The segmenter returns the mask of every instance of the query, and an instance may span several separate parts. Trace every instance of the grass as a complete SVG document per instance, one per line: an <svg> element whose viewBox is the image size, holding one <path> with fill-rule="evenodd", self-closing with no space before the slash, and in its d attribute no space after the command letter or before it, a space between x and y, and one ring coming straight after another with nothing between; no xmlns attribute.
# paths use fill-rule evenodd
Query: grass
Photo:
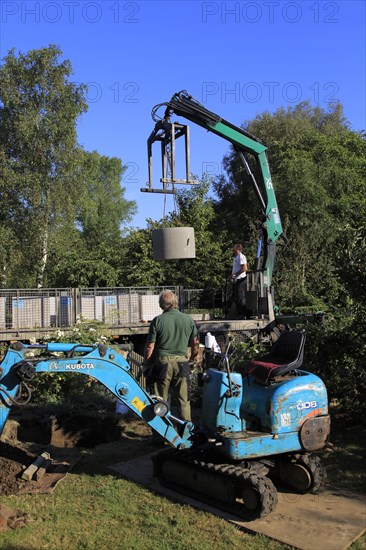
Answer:
<svg viewBox="0 0 366 550"><path fill-rule="evenodd" d="M224 520L186 505L178 504L155 494L141 486L112 475L106 466L120 461L122 450L124 461L152 450L146 442L147 429L144 424L131 422L124 433L123 441L100 446L94 449L85 451L83 458L74 469L56 488L53 493L42 495L14 495L0 498L4 506L20 509L30 514L33 521L25 528L1 533L0 549L12 550L69 549L128 550L213 550L243 550L284 550L288 547L264 536L247 534ZM330 480L334 485L357 491L364 491L363 453L362 438L365 432L352 428L335 427L332 450L323 454ZM360 550L365 547L365 536L351 546L351 550ZM345 472L341 478L340 471Z"/></svg>
<svg viewBox="0 0 366 550"><path fill-rule="evenodd" d="M46 495L11 496L6 498L6 506L18 507L32 515L33 521L26 528L4 533L0 543L0 547L7 550L72 549L118 549L171 550L190 549L211 550L213 544L218 549L262 549L275 550L284 546L264 537L253 537L240 531L230 524L209 514L196 510L191 507L170 502L133 483L107 475L92 476L79 474L71 474L59 485L54 493Z"/></svg>
<svg viewBox="0 0 366 550"><path fill-rule="evenodd" d="M325 451L322 456L322 459L325 464L329 481L340 488L361 493L366 493L366 475L365 464L366 460L364 443L366 440L366 428L364 427L341 424L333 421L330 450Z"/></svg>

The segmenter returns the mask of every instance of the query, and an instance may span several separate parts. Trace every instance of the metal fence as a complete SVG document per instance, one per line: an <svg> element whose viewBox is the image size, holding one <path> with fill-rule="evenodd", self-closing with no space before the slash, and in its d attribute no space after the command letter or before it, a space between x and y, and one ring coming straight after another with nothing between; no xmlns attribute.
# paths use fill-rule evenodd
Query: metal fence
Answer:
<svg viewBox="0 0 366 550"><path fill-rule="evenodd" d="M0 289L0 329L24 329L38 327L49 327L70 326L74 320L73 301L73 290L63 288L51 289Z"/></svg>
<svg viewBox="0 0 366 550"><path fill-rule="evenodd" d="M179 287L171 286L163 287L138 287L96 288L85 288L75 289L77 309L76 315L80 315L83 319L100 321L109 326L126 326L150 322L153 318L161 313L158 300L160 292L164 289L171 289L179 295Z"/></svg>
<svg viewBox="0 0 366 550"><path fill-rule="evenodd" d="M110 326L126 326L150 321L157 315L161 313L158 302L159 293L165 288L169 288L179 293L178 287L122 287L120 288L88 288L18 289L0 289L0 329L18 329L58 327L70 327L80 318L99 321Z"/></svg>
<svg viewBox="0 0 366 550"><path fill-rule="evenodd" d="M158 296L163 289L171 289L178 295L181 309L187 313L201 315L203 319L221 318L225 311L226 297L224 292L211 289L185 289L180 286L157 286L153 287L116 287L94 288L53 288L31 289L0 289L0 330L41 329L53 328L72 327L79 318L99 321L110 327L127 327L147 323L161 313L158 301ZM247 279L247 288L248 300L253 294L253 300L266 303L267 290L259 279L259 285L255 280L255 274L249 273Z"/></svg>

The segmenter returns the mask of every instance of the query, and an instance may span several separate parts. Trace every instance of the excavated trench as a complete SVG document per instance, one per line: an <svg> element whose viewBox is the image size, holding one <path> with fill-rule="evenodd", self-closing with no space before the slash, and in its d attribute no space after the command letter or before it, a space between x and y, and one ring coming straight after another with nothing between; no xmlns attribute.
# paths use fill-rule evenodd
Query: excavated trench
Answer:
<svg viewBox="0 0 366 550"><path fill-rule="evenodd" d="M66 448L75 447L92 448L98 445L118 440L121 436L121 416L112 414L108 415L76 413L71 414L67 413L63 413L47 417L40 417L36 415L22 418L19 423L17 437L21 441L25 441Z"/></svg>
<svg viewBox="0 0 366 550"><path fill-rule="evenodd" d="M40 410L37 414L16 414L6 423L0 444L0 496L17 493L21 484L20 477L25 468L34 461L38 453L33 451L35 447L52 445L51 446L61 448L92 448L102 444L120 440L126 428L126 418L116 414L87 414L81 413L69 414L63 413L50 415Z"/></svg>

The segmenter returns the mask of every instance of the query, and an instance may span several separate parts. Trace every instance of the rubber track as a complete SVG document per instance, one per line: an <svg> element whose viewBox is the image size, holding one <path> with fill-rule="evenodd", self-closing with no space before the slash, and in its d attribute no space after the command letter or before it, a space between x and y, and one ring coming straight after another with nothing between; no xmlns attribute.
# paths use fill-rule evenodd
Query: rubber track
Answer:
<svg viewBox="0 0 366 550"><path fill-rule="evenodd" d="M302 491L295 488L296 492L304 494L309 493L316 493L321 486L325 483L327 477L325 468L324 468L319 457L308 453L300 454L302 453L297 453L277 458L275 462L280 461L285 464L288 463L296 463L302 465L309 472L311 479L311 484L309 488ZM289 482L286 482L285 485L293 488ZM274 478L278 480L278 475L274 472Z"/></svg>
<svg viewBox="0 0 366 550"><path fill-rule="evenodd" d="M327 477L325 468L324 468L319 457L315 455L305 454L294 454L293 457L297 463L301 464L308 470L310 474L312 479L312 483L310 488L305 492L315 493L325 482Z"/></svg>
<svg viewBox="0 0 366 550"><path fill-rule="evenodd" d="M173 449L164 451L155 457L155 461L158 479L161 484L167 487L172 488L187 495L230 513L246 520L252 520L264 517L274 511L278 500L277 491L271 480L248 469L234 464L220 464L201 460L201 456L198 460L189 450L185 451L179 451ZM169 481L162 476L160 468L166 460L181 462L192 465L192 467L212 472L219 476L224 477L230 482L234 481L236 485L248 486L252 487L259 493L262 507L258 510L248 510L243 503L237 502L229 503L218 500Z"/></svg>

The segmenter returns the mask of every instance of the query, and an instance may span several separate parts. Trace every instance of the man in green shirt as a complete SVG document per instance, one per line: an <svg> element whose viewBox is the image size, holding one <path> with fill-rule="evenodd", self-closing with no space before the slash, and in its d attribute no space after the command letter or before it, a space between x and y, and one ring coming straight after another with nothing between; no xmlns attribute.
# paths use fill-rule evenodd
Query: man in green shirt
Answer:
<svg viewBox="0 0 366 550"><path fill-rule="evenodd" d="M188 360L188 348L191 348L189 360L194 362L197 356L199 344L197 330L193 320L190 316L179 311L177 296L170 290L163 290L159 296L159 305L163 313L155 317L151 322L144 355L145 364L153 364L152 377L154 384L154 392L168 402L170 388L172 391L173 397L176 401L179 415L181 419L191 421L189 386L190 366Z"/></svg>

